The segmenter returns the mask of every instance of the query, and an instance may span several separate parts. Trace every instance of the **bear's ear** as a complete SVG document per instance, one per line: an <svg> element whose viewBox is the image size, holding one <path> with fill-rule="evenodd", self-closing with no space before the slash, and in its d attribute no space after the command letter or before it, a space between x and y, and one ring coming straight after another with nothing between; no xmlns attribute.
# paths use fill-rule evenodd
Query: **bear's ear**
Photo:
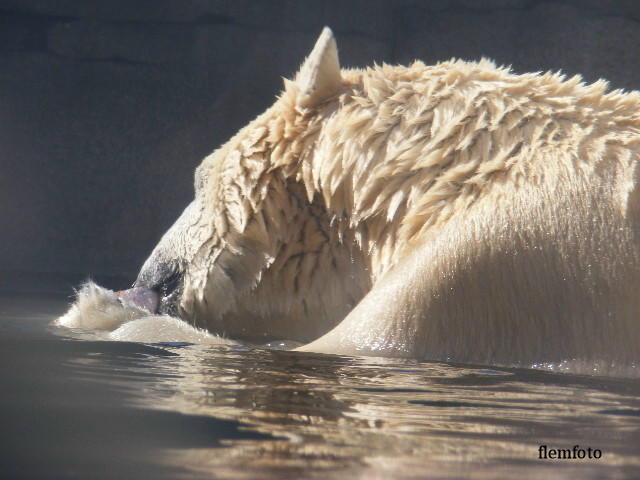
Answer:
<svg viewBox="0 0 640 480"><path fill-rule="evenodd" d="M337 93L341 84L341 76L336 41L330 28L325 26L313 49L303 64L296 77L295 82L299 89L297 104L303 107L311 107L318 104Z"/></svg>

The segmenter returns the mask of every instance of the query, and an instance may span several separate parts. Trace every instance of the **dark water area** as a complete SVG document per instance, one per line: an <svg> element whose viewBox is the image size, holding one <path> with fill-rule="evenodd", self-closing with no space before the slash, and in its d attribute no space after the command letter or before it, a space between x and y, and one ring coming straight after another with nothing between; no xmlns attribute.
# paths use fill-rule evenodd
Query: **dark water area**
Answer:
<svg viewBox="0 0 640 480"><path fill-rule="evenodd" d="M103 341L87 333L51 327L48 323L66 310L69 291L61 288L50 291L0 293L0 418L1 432L0 477L17 479L206 478L260 479L302 478L335 479L505 478L558 479L640 478L640 380L582 376L523 369L495 368L391 359L359 358L201 345L149 344ZM597 449L602 453L599 459L539 459L541 444L549 449Z"/></svg>

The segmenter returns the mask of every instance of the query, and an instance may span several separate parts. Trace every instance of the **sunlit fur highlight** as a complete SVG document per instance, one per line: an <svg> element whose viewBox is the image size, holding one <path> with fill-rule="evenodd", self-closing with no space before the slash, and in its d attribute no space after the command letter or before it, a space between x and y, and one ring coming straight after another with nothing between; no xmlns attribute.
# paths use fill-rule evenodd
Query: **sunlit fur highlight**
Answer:
<svg viewBox="0 0 640 480"><path fill-rule="evenodd" d="M274 177L292 178L304 184L309 200L320 194L332 222L338 222L342 230L353 229L365 252L378 245L377 273L393 265L394 245L402 247L446 221L453 213L469 208L481 192L497 181L537 181L528 175L541 153L557 149L574 157L578 168L596 169L601 161L615 157L623 161L636 151L639 143L640 96L636 93L606 92L606 81L585 85L578 75L568 79L554 73L517 75L486 60L474 63L453 60L429 67L418 61L408 67L385 65L368 69L343 71L344 88L338 99L312 111L296 108L296 85L290 82L277 104L242 131L199 168L204 172L214 169L219 157L224 157L223 168L214 175L224 188L217 189L215 227L221 243L231 227L241 234L253 220L266 244L287 220L279 210L290 202L288 191L266 193L281 185ZM553 175L555 165L547 165Z"/></svg>

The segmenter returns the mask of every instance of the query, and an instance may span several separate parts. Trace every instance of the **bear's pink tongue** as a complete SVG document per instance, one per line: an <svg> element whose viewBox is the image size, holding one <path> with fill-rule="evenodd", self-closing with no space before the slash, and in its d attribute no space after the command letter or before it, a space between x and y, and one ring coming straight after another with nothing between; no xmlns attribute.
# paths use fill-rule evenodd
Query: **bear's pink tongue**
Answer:
<svg viewBox="0 0 640 480"><path fill-rule="evenodd" d="M130 289L115 292L124 306L132 306L137 308L146 310L151 313L156 313L158 308L160 299L159 294L152 290L144 287L135 287Z"/></svg>

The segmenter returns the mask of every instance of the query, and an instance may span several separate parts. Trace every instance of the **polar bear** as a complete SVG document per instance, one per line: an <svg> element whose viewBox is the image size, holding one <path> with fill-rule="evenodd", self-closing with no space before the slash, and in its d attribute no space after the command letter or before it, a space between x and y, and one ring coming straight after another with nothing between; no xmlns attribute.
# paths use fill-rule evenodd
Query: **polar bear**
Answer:
<svg viewBox="0 0 640 480"><path fill-rule="evenodd" d="M195 198L144 262L135 287L159 292L161 313L177 316L201 329L244 342L283 337L305 343L299 350L339 354L401 357L495 364L537 364L545 362L577 361L634 364L640 353L640 212L638 176L640 153L640 93L608 92L605 80L586 86L578 76L568 79L553 73L516 75L485 60L475 63L453 60L429 67L418 61L408 67L387 65L341 71L333 33L326 27L293 81L288 81L276 103L203 161L195 172Z"/></svg>

